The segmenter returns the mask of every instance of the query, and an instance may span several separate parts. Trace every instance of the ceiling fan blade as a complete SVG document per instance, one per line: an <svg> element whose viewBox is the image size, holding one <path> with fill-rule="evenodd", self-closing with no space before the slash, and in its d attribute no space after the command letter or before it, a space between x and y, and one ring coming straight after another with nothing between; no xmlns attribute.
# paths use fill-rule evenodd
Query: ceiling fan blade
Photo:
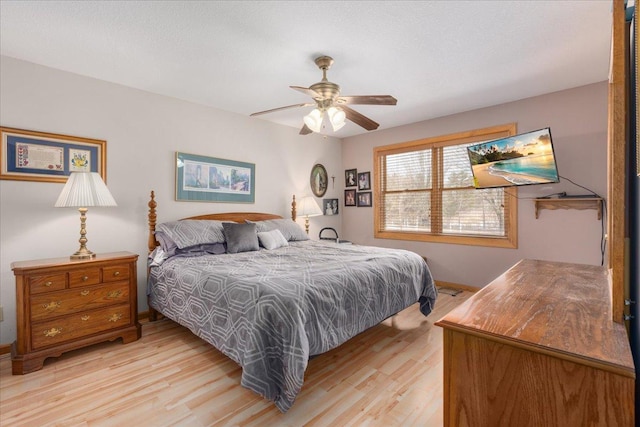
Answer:
<svg viewBox="0 0 640 427"><path fill-rule="evenodd" d="M258 112L250 114L250 116L255 116L274 112L286 109L299 107L303 107L317 105L314 103L302 103L300 104L296 104L277 108Z"/></svg>
<svg viewBox="0 0 640 427"><path fill-rule="evenodd" d="M298 86L291 86L289 87L293 89L303 93L315 99L316 98L323 98L320 94L313 90L312 89Z"/></svg>
<svg viewBox="0 0 640 427"><path fill-rule="evenodd" d="M345 105L340 105L340 107L345 113L347 119L362 127L367 130L374 130L378 128L379 124L358 112Z"/></svg>
<svg viewBox="0 0 640 427"><path fill-rule="evenodd" d="M337 98L337 103L340 105L346 104L363 105L397 105L397 99L392 96L388 95L371 95L369 96L341 96Z"/></svg>
<svg viewBox="0 0 640 427"><path fill-rule="evenodd" d="M305 135L309 134L313 132L306 124L304 124L299 133L301 135Z"/></svg>

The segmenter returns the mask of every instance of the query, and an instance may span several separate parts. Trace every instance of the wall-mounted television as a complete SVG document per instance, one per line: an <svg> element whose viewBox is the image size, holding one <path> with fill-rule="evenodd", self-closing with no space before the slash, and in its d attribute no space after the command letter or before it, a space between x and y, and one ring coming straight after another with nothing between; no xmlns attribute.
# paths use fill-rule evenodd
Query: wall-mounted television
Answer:
<svg viewBox="0 0 640 427"><path fill-rule="evenodd" d="M467 149L474 179L474 187L479 188L487 188L539 184L558 183L559 179L550 128L546 128L477 144L468 147Z"/></svg>

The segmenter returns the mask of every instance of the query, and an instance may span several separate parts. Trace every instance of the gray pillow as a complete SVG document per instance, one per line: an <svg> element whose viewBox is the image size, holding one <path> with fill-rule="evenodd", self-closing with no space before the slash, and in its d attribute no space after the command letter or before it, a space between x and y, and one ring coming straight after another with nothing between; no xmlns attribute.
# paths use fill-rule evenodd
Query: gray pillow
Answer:
<svg viewBox="0 0 640 427"><path fill-rule="evenodd" d="M255 251L259 250L259 243L256 228L256 224L252 223L222 223L223 230L227 245L227 253L236 253L250 251Z"/></svg>
<svg viewBox="0 0 640 427"><path fill-rule="evenodd" d="M287 241L300 241L309 240L308 236L302 227L291 219L274 219L272 220L267 220L255 222L258 232L269 231L275 229L279 230Z"/></svg>
<svg viewBox="0 0 640 427"><path fill-rule="evenodd" d="M207 244L224 243L225 239L222 230L222 222L214 220L178 220L159 224L156 228L156 238L165 252L173 252L176 248L182 249L198 245Z"/></svg>

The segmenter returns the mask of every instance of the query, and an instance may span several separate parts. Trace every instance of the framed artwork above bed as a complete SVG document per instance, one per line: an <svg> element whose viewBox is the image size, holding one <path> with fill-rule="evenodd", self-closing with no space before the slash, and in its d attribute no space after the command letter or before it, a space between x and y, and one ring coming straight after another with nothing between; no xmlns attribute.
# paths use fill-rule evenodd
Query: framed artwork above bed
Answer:
<svg viewBox="0 0 640 427"><path fill-rule="evenodd" d="M186 153L176 152L176 201L183 201L255 203L255 164Z"/></svg>

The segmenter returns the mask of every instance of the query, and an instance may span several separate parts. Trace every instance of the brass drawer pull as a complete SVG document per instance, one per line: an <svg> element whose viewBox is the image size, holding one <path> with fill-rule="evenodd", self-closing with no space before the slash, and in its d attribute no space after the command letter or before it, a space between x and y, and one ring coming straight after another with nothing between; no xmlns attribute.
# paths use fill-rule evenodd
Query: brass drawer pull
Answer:
<svg viewBox="0 0 640 427"><path fill-rule="evenodd" d="M61 302L59 301L51 301L50 303L41 305L43 308L48 311L52 311L60 307L61 306Z"/></svg>
<svg viewBox="0 0 640 427"><path fill-rule="evenodd" d="M116 271L112 274L115 276L119 276L120 274L120 272L118 271Z"/></svg>
<svg viewBox="0 0 640 427"><path fill-rule="evenodd" d="M44 335L48 337L54 337L62 332L62 329L54 328L49 329L51 330L44 331Z"/></svg>
<svg viewBox="0 0 640 427"><path fill-rule="evenodd" d="M83 276L82 279L82 281L86 281L90 278L87 276Z"/></svg>
<svg viewBox="0 0 640 427"><path fill-rule="evenodd" d="M83 321L86 321L90 319L90 316L89 315L85 315L81 317L82 322Z"/></svg>
<svg viewBox="0 0 640 427"><path fill-rule="evenodd" d="M86 296L90 294L90 291L88 290L84 290L80 292L81 296Z"/></svg>
<svg viewBox="0 0 640 427"><path fill-rule="evenodd" d="M46 287L51 287L53 283L52 281L48 281L43 285Z"/></svg>
<svg viewBox="0 0 640 427"><path fill-rule="evenodd" d="M115 314L112 314L108 321L111 322L116 322L122 318L122 314L118 313L113 313Z"/></svg>
<svg viewBox="0 0 640 427"><path fill-rule="evenodd" d="M118 298L122 295L122 291L120 290L116 290L118 291L112 291L107 294L107 298L113 299L114 298Z"/></svg>

